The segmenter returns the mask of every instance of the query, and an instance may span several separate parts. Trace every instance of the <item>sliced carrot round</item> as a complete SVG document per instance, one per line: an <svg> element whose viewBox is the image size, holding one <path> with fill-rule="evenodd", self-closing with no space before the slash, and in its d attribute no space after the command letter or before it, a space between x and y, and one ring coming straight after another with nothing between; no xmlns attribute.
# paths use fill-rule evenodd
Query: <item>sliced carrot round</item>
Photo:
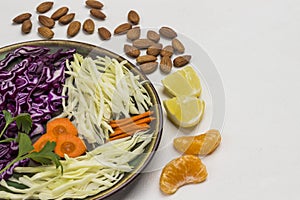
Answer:
<svg viewBox="0 0 300 200"><path fill-rule="evenodd" d="M33 144L34 150L34 151L38 152L45 146L48 141L52 142L56 142L56 138L49 134L45 134L43 135Z"/></svg>
<svg viewBox="0 0 300 200"><path fill-rule="evenodd" d="M60 135L68 134L76 136L78 135L78 132L76 128L68 118L57 118L48 122L46 127L47 131L47 133L53 135L54 137L58 137Z"/></svg>
<svg viewBox="0 0 300 200"><path fill-rule="evenodd" d="M78 137L73 135L67 134L62 134L57 137L57 141L56 146L54 152L62 158L64 157L64 154L66 154L70 157L76 157L81 155L86 152L86 147L83 141Z"/></svg>

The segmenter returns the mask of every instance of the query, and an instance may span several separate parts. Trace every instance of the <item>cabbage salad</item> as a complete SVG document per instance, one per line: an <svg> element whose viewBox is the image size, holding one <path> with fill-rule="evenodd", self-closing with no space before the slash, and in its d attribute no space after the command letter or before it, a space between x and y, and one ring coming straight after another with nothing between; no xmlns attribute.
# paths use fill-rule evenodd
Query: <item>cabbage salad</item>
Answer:
<svg viewBox="0 0 300 200"><path fill-rule="evenodd" d="M10 53L0 62L0 109L9 111L14 116L26 111L31 117L33 123L32 130L29 134L31 139L44 133L44 124L55 118L69 118L78 130L78 134L84 141L89 150L86 154L72 159L66 155L60 162L63 168L63 172L53 164L48 165L28 166L29 159L23 160L15 164L0 175L0 197L6 199L48 199L83 198L97 194L112 187L122 179L126 173L131 172L134 168L129 163L144 152L147 145L151 142L154 134L149 131L140 131L129 137L109 141L109 135L114 131L108 122L147 112L153 106L149 95L138 75L133 74L125 65L127 61L120 62L114 58L104 57L99 57L94 58L77 54L73 48L66 51L59 50L54 53L50 53L50 49L43 47L22 47ZM0 168L4 168L14 157L18 151L18 144L14 141L0 143ZM5 133L3 137L17 137L16 124L12 123ZM0 129L4 128L4 116L0 113ZM22 60L13 66L9 63L16 60ZM11 176L15 173L21 173L19 177Z"/></svg>

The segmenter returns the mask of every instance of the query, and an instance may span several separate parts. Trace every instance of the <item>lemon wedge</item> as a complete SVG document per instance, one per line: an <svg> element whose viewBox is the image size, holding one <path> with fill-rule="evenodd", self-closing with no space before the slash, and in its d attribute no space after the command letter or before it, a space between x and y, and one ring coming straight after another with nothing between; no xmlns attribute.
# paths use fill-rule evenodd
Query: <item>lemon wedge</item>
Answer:
<svg viewBox="0 0 300 200"><path fill-rule="evenodd" d="M167 113L168 118L176 125L180 127L192 127L196 125L201 121L205 108L205 102L202 100L196 97L192 96L177 96L179 97L175 97L163 101L164 107Z"/></svg>
<svg viewBox="0 0 300 200"><path fill-rule="evenodd" d="M201 94L202 89L199 77L196 71L191 66L187 66L182 69L175 72L171 74L166 76L162 81L162 83L167 92L171 94L173 96L192 96L199 97Z"/></svg>

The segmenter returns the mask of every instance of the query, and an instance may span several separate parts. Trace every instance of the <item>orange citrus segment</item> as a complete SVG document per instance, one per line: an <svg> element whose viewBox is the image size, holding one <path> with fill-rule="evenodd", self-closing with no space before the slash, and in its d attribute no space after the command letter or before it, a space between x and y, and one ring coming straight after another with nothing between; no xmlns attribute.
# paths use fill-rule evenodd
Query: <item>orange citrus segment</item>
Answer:
<svg viewBox="0 0 300 200"><path fill-rule="evenodd" d="M185 136L179 137L174 139L173 144L174 146L179 152L187 154L202 155L207 155L212 153L219 145L221 141L221 136L219 131L214 129L210 129L206 133L195 136Z"/></svg>
<svg viewBox="0 0 300 200"><path fill-rule="evenodd" d="M214 129L211 129L204 133L199 135L193 136L185 136L179 137L174 139L173 144L174 146L179 152L187 154L202 155L202 156L210 154L218 147L221 141L221 136L219 131Z"/></svg>
<svg viewBox="0 0 300 200"><path fill-rule="evenodd" d="M180 157L175 159L174 159L167 164L163 169L160 178L160 188L163 193L167 194L171 194L175 193L178 189L180 187L187 184L204 182L203 181L207 179L207 173L206 168L205 166L197 156L191 155L184 155Z"/></svg>

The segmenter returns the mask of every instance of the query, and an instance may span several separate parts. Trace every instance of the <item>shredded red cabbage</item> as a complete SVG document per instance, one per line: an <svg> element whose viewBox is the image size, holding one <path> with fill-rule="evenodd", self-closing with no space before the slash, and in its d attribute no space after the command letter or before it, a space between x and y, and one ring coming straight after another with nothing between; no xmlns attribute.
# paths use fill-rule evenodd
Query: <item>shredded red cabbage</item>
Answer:
<svg viewBox="0 0 300 200"><path fill-rule="evenodd" d="M62 92L63 84L65 80L65 76L64 72L67 59L71 60L76 49L71 49L64 51L61 49L53 53L51 53L49 48L38 46L25 46L17 49L12 52L8 53L4 59L0 61L0 110L8 110L14 117L25 112L30 114L33 122L33 125L30 137L43 133L45 123L54 116L54 114L60 110L62 106ZM0 144L0 169L15 157L18 150L17 145L13 142L9 143L4 143ZM18 135L16 124L12 123L8 128L2 138L14 138ZM13 167L0 175L0 179L9 177L14 167ZM0 112L0 130L4 129L5 123L4 116ZM27 162L25 161L19 163L20 166Z"/></svg>
<svg viewBox="0 0 300 200"><path fill-rule="evenodd" d="M0 169L2 169L11 162L13 158L17 157L18 151L18 144L15 142L11 142L9 143L1 143L0 146ZM0 180L3 179L7 180L7 179L13 175L13 169L18 166L26 166L28 163L29 159L25 159L15 163L7 170L1 174L0 175Z"/></svg>

